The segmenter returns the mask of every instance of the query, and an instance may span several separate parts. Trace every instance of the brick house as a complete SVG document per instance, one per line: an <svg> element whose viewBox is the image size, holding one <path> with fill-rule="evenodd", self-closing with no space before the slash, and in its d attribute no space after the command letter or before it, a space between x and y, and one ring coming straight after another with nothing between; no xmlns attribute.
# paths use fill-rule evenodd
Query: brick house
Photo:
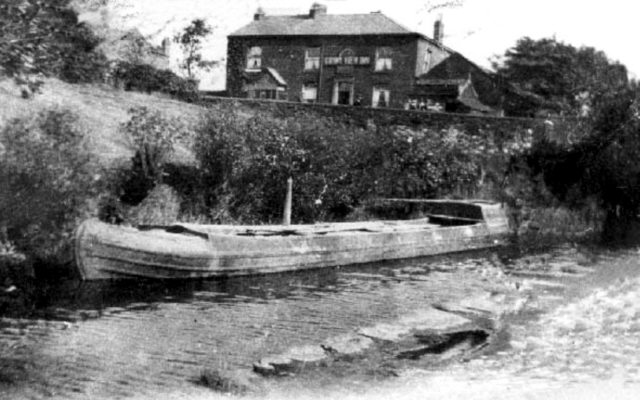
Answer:
<svg viewBox="0 0 640 400"><path fill-rule="evenodd" d="M410 106L428 105L455 111L487 113L495 111L500 102L499 95L490 92L498 86L476 65L442 44L443 26L441 21L435 22L433 38L411 31L380 13L337 15L328 14L325 5L312 4L309 14L300 15L267 15L259 8L253 21L228 36L227 63L227 92L229 96L379 107L406 108Z"/></svg>

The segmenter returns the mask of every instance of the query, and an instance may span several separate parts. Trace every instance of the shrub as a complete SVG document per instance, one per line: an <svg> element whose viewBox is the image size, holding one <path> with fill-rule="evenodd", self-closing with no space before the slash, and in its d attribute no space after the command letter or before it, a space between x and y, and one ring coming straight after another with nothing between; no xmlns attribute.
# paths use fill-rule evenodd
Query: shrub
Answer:
<svg viewBox="0 0 640 400"><path fill-rule="evenodd" d="M508 169L509 157L525 147L521 140L506 138L498 143L482 132L472 135L454 127L441 131L394 126L371 126L361 127L339 123L329 119L319 119L301 112L294 118L275 118L269 114L257 112L253 117L244 118L231 108L221 108L219 113L208 115L198 129L195 150L202 174L201 183L205 208L218 210L224 202L229 213L224 218L246 222L272 222L281 219L287 177L294 178L293 219L303 222L343 219L369 198L382 197L426 198L459 196L477 192L480 186L492 180L498 185L503 182ZM483 165L492 165L488 172Z"/></svg>
<svg viewBox="0 0 640 400"><path fill-rule="evenodd" d="M292 176L294 180L294 212L297 219L303 221L315 220L328 213L331 203L317 204L321 197L329 192L338 193L348 170L345 163L349 148L338 145L337 141L344 142L349 133L341 127L313 119L276 119L260 114L247 119L240 118L232 109L223 109L220 114L208 116L199 127L196 143L196 155L201 167L203 188L207 193L205 200L208 207L213 208L222 200L228 205L232 218L244 221L275 221L281 218L287 178Z"/></svg>
<svg viewBox="0 0 640 400"><path fill-rule="evenodd" d="M68 43L65 47L64 54L61 55L59 75L61 79L71 83L83 83L102 82L106 74L107 68L109 62L105 55L97 48L102 40L86 25L80 22L68 32L65 36Z"/></svg>
<svg viewBox="0 0 640 400"><path fill-rule="evenodd" d="M170 70L160 70L148 64L141 64L126 62L121 62L117 64L113 75L116 81L120 83L126 90L135 90L149 93L154 92L160 92L169 94L179 99L186 101L195 101L199 98L197 85L197 81L180 77Z"/></svg>
<svg viewBox="0 0 640 400"><path fill-rule="evenodd" d="M163 117L159 111L150 109L146 107L135 107L129 110L130 119L119 127L130 140L135 150L135 154L132 160L131 170L123 171L122 184L122 200L129 204L136 204L143 199L152 188L163 181L164 167L175 145L182 137L184 133L182 124L177 120Z"/></svg>
<svg viewBox="0 0 640 400"><path fill-rule="evenodd" d="M83 144L82 133L78 130L75 117L71 112L63 110L46 110L32 118L11 120L0 133L0 139L5 150L0 159L0 226L5 228L9 239L23 252L34 259L54 263L65 262L66 250L78 221L88 214L88 200L96 191L96 180L91 171L89 154Z"/></svg>

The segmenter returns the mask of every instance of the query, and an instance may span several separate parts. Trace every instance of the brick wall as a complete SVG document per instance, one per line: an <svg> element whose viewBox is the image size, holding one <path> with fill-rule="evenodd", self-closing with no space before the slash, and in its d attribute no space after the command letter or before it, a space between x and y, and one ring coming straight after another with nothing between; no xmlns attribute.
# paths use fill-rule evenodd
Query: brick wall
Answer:
<svg viewBox="0 0 640 400"><path fill-rule="evenodd" d="M374 87L390 90L389 106L394 107L402 107L413 88L416 74L421 72L424 53L430 48L434 63L442 58L444 51L415 35L340 37L336 36L314 37L230 37L228 43L227 66L227 89L230 96L237 97L244 97L242 90L242 76L246 66L246 55L249 48L253 46L262 47L262 67L274 67L288 83L288 98L294 101L300 98L303 84L315 83L318 88L318 102L323 103L332 103L335 82L342 80L354 82L354 97L361 96L363 105L371 105ZM338 57L341 51L348 48L354 51L355 56L371 58L369 65L355 65L345 68L339 68L334 65L324 65L324 57ZM393 65L391 71L379 72L374 71L376 49L380 47L391 47L393 51ZM322 47L321 66L319 70L311 71L304 71L305 50L311 47Z"/></svg>

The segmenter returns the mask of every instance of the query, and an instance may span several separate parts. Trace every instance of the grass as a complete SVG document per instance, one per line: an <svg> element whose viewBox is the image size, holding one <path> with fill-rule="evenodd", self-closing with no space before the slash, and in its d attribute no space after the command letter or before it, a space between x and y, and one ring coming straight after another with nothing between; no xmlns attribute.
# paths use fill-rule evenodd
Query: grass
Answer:
<svg viewBox="0 0 640 400"><path fill-rule="evenodd" d="M82 85L65 83L56 79L46 79L41 92L30 99L23 99L17 86L10 80L3 78L0 82L0 129L13 118L35 115L42 110L56 107L71 110L79 116L80 129L89 133L87 139L89 148L101 165L106 166L116 165L125 160L129 160L133 155L133 148L128 140L119 130L120 125L129 119L128 110L135 106L146 106L160 111L164 116L177 118L188 128L192 128L199 121L205 110L203 107L171 99L165 95L130 92L115 89L105 85ZM177 146L174 157L176 161L187 163L195 162L187 144Z"/></svg>

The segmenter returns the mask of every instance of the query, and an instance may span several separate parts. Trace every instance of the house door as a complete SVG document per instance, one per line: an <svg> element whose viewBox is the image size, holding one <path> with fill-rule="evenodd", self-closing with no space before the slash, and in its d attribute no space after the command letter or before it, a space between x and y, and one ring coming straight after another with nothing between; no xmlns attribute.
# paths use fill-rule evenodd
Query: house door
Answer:
<svg viewBox="0 0 640 400"><path fill-rule="evenodd" d="M349 105L353 104L353 82L336 82L334 86L333 104Z"/></svg>

